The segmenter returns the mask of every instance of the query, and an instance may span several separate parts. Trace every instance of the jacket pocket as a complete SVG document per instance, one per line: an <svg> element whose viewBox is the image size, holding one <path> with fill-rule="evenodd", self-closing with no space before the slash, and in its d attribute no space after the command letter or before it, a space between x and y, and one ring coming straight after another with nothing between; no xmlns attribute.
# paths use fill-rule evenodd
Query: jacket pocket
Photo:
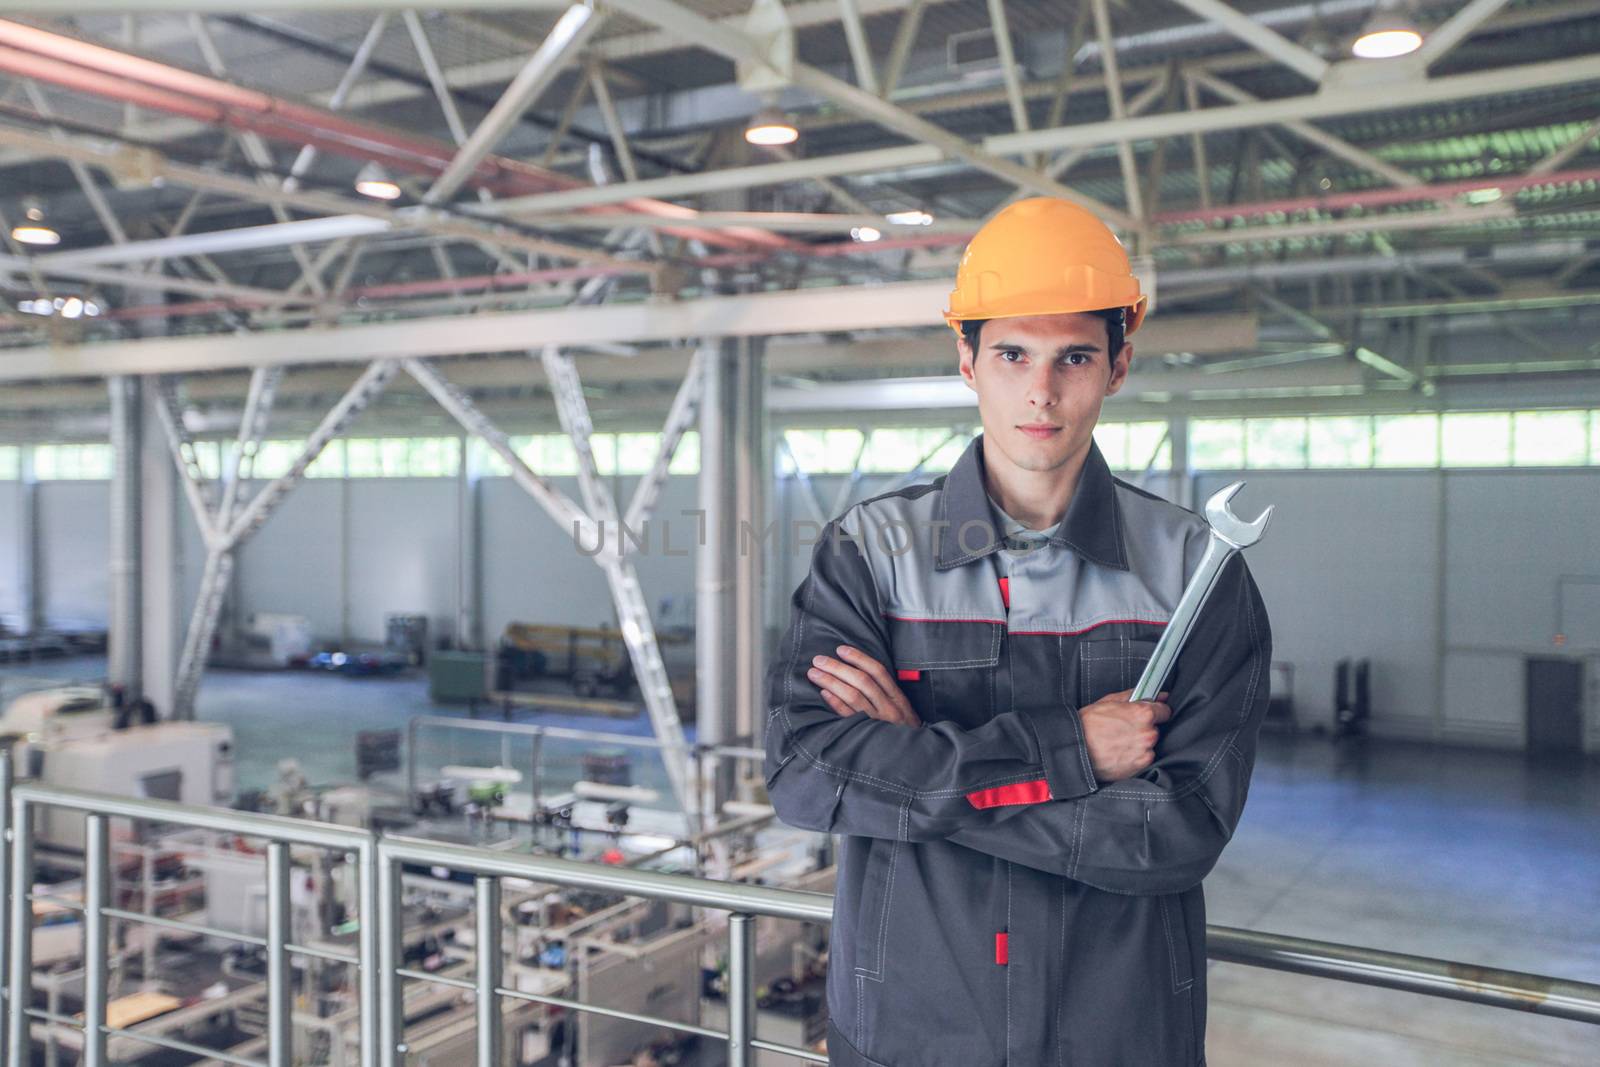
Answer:
<svg viewBox="0 0 1600 1067"><path fill-rule="evenodd" d="M922 722L951 721L967 729L983 725L994 717L994 678L999 659L1004 623L978 620L910 620L892 617L887 620L896 679Z"/></svg>
<svg viewBox="0 0 1600 1067"><path fill-rule="evenodd" d="M1187 922L1181 898L1179 894L1162 894L1158 899L1167 947L1172 991L1177 994L1187 991L1194 984L1194 966Z"/></svg>
<svg viewBox="0 0 1600 1067"><path fill-rule="evenodd" d="M1077 643L1078 707L1083 708L1113 693L1132 689L1152 655L1156 644L1155 640L1124 638L1081 640Z"/></svg>

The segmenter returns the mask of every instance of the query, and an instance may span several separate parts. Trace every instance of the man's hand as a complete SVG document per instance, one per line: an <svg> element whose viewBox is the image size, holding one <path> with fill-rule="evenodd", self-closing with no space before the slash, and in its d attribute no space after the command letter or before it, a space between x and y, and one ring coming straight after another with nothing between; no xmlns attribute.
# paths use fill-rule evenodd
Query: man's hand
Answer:
<svg viewBox="0 0 1600 1067"><path fill-rule="evenodd" d="M1103 783L1130 778L1154 761L1153 748L1159 736L1156 726L1171 719L1172 712L1169 706L1162 702L1169 694L1160 693L1156 702L1129 702L1132 689L1108 695L1079 711L1092 767L1097 779Z"/></svg>
<svg viewBox="0 0 1600 1067"><path fill-rule="evenodd" d="M874 719L916 727L922 724L891 673L881 662L850 646L837 646L839 659L817 655L807 676L820 690L824 700L838 715L847 716L863 713Z"/></svg>

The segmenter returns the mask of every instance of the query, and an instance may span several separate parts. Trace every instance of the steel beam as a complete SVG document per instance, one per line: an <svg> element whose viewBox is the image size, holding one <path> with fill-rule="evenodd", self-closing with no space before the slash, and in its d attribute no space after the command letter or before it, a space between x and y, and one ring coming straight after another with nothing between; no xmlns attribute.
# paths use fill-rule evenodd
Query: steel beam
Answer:
<svg viewBox="0 0 1600 1067"><path fill-rule="evenodd" d="M1425 184L1422 179L1345 140L1302 121L1289 121L1283 126L1304 140L1367 171L1376 174L1401 187L1419 187ZM1186 73L1186 78L1234 104L1257 104L1260 100L1248 92L1203 71L1198 70Z"/></svg>
<svg viewBox="0 0 1600 1067"><path fill-rule="evenodd" d="M593 7L579 3L568 7L545 41L529 60L423 197L424 203L435 204L448 202L538 96L549 86L561 69L595 32L600 21Z"/></svg>
<svg viewBox="0 0 1600 1067"><path fill-rule="evenodd" d="M508 248L575 260L625 265L597 251L569 246L501 227L489 226L455 215L446 215L421 206L395 210L367 201L319 192L307 192L260 185L250 179L174 162L154 150L82 140L56 141L47 136L14 127L0 125L0 143L25 148L41 156L83 160L116 175L148 183L159 179L264 204L278 204L321 215L358 214L389 221L395 228L487 242ZM169 286L198 285L168 278ZM629 264L629 269L649 270L648 266ZM122 284L117 275L107 280ZM268 292L275 299L283 294Z"/></svg>
<svg viewBox="0 0 1600 1067"><path fill-rule="evenodd" d="M890 130L935 148L939 157L952 156L1015 185L1046 195L1061 196L1094 210L1109 222L1133 229L1133 219L1117 209L1090 198L984 148L973 144L868 92L798 60L784 71L771 70L775 77L789 77L793 83ZM693 12L670 0L613 0L618 10L682 35L686 41L721 54L733 60L771 69L761 45L739 31Z"/></svg>
<svg viewBox="0 0 1600 1067"><path fill-rule="evenodd" d="M1355 85L1330 94L1312 94L1252 103L1159 114L1001 134L985 138L978 147L997 156L1115 144L1120 139L1135 141L1283 124L1288 122L1428 106L1445 102L1600 81L1600 57L1586 56L1441 77L1408 84L1401 95L1390 85ZM622 202L639 197L677 198L707 192L758 187L816 178L898 170L940 162L945 154L929 143L807 159L642 180L599 188L567 190L501 200L487 209L490 214L518 216Z"/></svg>
<svg viewBox="0 0 1600 1067"><path fill-rule="evenodd" d="M855 0L838 0L843 28L856 77L856 83L859 88L875 95L888 96L880 90L869 43L864 30L859 3Z"/></svg>
<svg viewBox="0 0 1600 1067"><path fill-rule="evenodd" d="M557 523L564 532L569 532L580 544L600 546L594 557L602 561L615 550L606 546L602 535L592 518L575 502L551 482L531 469L510 445L508 437L477 409L466 393L453 385L431 365L419 359L407 359L402 362L405 370L464 428L482 439L511 469L511 476Z"/></svg>
<svg viewBox="0 0 1600 1067"><path fill-rule="evenodd" d="M664 424L656 456L650 469L637 484L623 520L628 529L640 529L650 518L658 499L673 458L684 435L695 422L704 382L704 369L708 348L703 344L697 347L676 393Z"/></svg>
<svg viewBox="0 0 1600 1067"><path fill-rule="evenodd" d="M1111 117L1114 123L1125 123L1128 117L1123 95L1107 0L1090 0L1100 48L1100 56ZM1118 138L1115 142L1129 213L1142 225L1145 215L1139 184L1138 172L1130 138Z"/></svg>
<svg viewBox="0 0 1600 1067"><path fill-rule="evenodd" d="M919 31L923 13L929 0L911 0L902 13L886 64L879 94L886 98L893 94L903 74L905 66Z"/></svg>
<svg viewBox="0 0 1600 1067"><path fill-rule="evenodd" d="M1222 27L1263 54L1280 62L1301 74L1314 83L1320 83L1329 66L1328 62L1307 49L1289 40L1268 27L1219 0L1175 0L1178 4L1204 20ZM1498 8L1505 0L1489 0Z"/></svg>
<svg viewBox="0 0 1600 1067"><path fill-rule="evenodd" d="M370 235L390 231L391 222L369 216L347 214L152 239L45 254L33 258L43 268L110 264L202 254L211 254L272 248L299 243L317 243L345 237Z"/></svg>
<svg viewBox="0 0 1600 1067"><path fill-rule="evenodd" d="M1442 24L1426 34L1422 45L1413 58L1424 69L1432 65L1470 36L1485 22L1506 6L1508 0L1471 0Z"/></svg>

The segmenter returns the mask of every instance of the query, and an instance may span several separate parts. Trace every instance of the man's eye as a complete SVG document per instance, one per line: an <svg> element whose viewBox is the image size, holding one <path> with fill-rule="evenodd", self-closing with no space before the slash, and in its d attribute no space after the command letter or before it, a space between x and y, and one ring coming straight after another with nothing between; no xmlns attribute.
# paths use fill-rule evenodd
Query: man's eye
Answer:
<svg viewBox="0 0 1600 1067"><path fill-rule="evenodd" d="M1016 362L1011 357L1021 358L1022 354L1019 350L1003 350L998 353L999 358L1008 362Z"/></svg>
<svg viewBox="0 0 1600 1067"><path fill-rule="evenodd" d="M1062 358L1069 365L1077 366L1089 362L1089 356L1084 353L1071 353Z"/></svg>

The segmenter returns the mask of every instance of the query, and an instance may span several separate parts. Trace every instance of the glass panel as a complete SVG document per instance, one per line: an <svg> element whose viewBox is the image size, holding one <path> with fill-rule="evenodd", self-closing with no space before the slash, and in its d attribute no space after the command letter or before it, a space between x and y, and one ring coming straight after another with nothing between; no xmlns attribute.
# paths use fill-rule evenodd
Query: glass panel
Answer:
<svg viewBox="0 0 1600 1067"><path fill-rule="evenodd" d="M456 475L460 462L460 439L452 437L414 438L409 443L407 462L407 473L413 477L452 477Z"/></svg>
<svg viewBox="0 0 1600 1067"><path fill-rule="evenodd" d="M1304 468L1307 460L1307 430L1305 418L1253 418L1246 421L1246 462L1250 468Z"/></svg>
<svg viewBox="0 0 1600 1067"><path fill-rule="evenodd" d="M589 442L598 473L603 476L609 476L617 472L616 435L609 433L592 433Z"/></svg>
<svg viewBox="0 0 1600 1067"><path fill-rule="evenodd" d="M1107 464L1114 471L1128 470L1128 423L1102 423L1096 426L1094 432L1094 440Z"/></svg>
<svg viewBox="0 0 1600 1067"><path fill-rule="evenodd" d="M950 430L941 428L893 428L872 430L868 447L862 458L861 471L872 473L905 473L914 470L920 461L949 437ZM921 469L925 474L932 462L931 458Z"/></svg>
<svg viewBox="0 0 1600 1067"><path fill-rule="evenodd" d="M379 477L383 476L383 458L379 440L373 439L350 439L345 442L348 476L356 478Z"/></svg>
<svg viewBox="0 0 1600 1067"><path fill-rule="evenodd" d="M951 469L971 442L973 435L965 430L952 435L948 429L940 429L934 433L933 445L942 440L945 442L924 466L923 473L931 476L946 473Z"/></svg>
<svg viewBox="0 0 1600 1067"><path fill-rule="evenodd" d="M1514 465L1582 465L1587 461L1589 449L1587 434L1589 413L1581 411L1561 412L1516 412L1513 417Z"/></svg>
<svg viewBox="0 0 1600 1067"><path fill-rule="evenodd" d="M501 477L510 475L510 465L481 438L474 437L469 442L469 459L472 469L482 476ZM513 450L517 449L520 439L514 438L510 440Z"/></svg>
<svg viewBox="0 0 1600 1067"><path fill-rule="evenodd" d="M220 477L221 469L221 448L218 442L212 441L194 441L195 458L203 476L207 479L216 479Z"/></svg>
<svg viewBox="0 0 1600 1067"><path fill-rule="evenodd" d="M847 473L852 470L863 439L861 432L853 429L828 429L824 430L788 430L785 435L789 446L800 466L809 474L830 473Z"/></svg>
<svg viewBox="0 0 1600 1067"><path fill-rule="evenodd" d="M643 475L651 469L660 447L662 435L658 433L625 433L616 435L616 447L619 472L625 475Z"/></svg>
<svg viewBox="0 0 1600 1067"><path fill-rule="evenodd" d="M305 476L311 478L341 478L346 476L346 440L336 440L328 443L306 470ZM303 449L305 442L294 442L290 456L291 464Z"/></svg>
<svg viewBox="0 0 1600 1067"><path fill-rule="evenodd" d="M1128 423L1128 469L1142 473L1148 467L1154 470L1171 470L1171 444L1168 434L1168 422L1158 420ZM1156 454L1153 464L1150 459L1153 450Z"/></svg>
<svg viewBox="0 0 1600 1067"><path fill-rule="evenodd" d="M1453 413L1442 416L1441 431L1441 456L1443 465L1484 467L1509 465L1511 457L1511 420L1509 411L1492 413Z"/></svg>
<svg viewBox="0 0 1600 1067"><path fill-rule="evenodd" d="M1438 465L1438 416L1430 414L1379 417L1374 417L1374 465L1380 467L1432 467Z"/></svg>
<svg viewBox="0 0 1600 1067"><path fill-rule="evenodd" d="M699 442L697 431L690 430L685 432L678 444L668 469L670 474L679 475L698 475L700 465Z"/></svg>
<svg viewBox="0 0 1600 1067"><path fill-rule="evenodd" d="M40 480L97 480L110 478L113 464L113 453L109 444L60 444L36 446L34 458L35 477Z"/></svg>
<svg viewBox="0 0 1600 1067"><path fill-rule="evenodd" d="M1589 458L1591 464L1600 465L1600 409L1590 413L1589 440L1589 447L1590 451Z"/></svg>
<svg viewBox="0 0 1600 1067"><path fill-rule="evenodd" d="M0 480L17 480L20 476L20 449L16 446L0 446Z"/></svg>
<svg viewBox="0 0 1600 1067"><path fill-rule="evenodd" d="M542 434L523 439L524 443L517 451L526 464L536 473L545 476L569 476L577 474L577 456L570 440L565 434Z"/></svg>
<svg viewBox="0 0 1600 1067"><path fill-rule="evenodd" d="M1363 468L1371 466L1373 457L1372 420L1367 416L1330 416L1308 418L1308 463L1312 468Z"/></svg>
<svg viewBox="0 0 1600 1067"><path fill-rule="evenodd" d="M1244 420L1195 420L1190 423L1190 464L1193 469L1236 469L1244 467Z"/></svg>

